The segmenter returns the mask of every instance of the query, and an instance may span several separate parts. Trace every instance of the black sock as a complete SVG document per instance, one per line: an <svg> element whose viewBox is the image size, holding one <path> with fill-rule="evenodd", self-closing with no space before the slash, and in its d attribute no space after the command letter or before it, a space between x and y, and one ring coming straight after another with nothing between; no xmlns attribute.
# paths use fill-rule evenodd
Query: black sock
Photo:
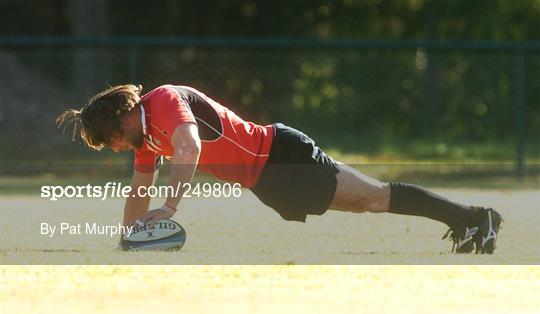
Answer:
<svg viewBox="0 0 540 314"><path fill-rule="evenodd" d="M403 183L393 182L389 184L391 189L390 196L389 212L398 214L422 216L442 222L446 224L453 229L461 225L469 227L477 225L482 221L484 214L480 208L462 205L448 200L429 191L421 187Z"/></svg>

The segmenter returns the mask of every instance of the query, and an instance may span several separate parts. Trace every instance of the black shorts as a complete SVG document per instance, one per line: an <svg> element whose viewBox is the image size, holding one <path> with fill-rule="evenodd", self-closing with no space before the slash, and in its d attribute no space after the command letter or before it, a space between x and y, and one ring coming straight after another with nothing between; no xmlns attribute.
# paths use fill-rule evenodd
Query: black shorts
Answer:
<svg viewBox="0 0 540 314"><path fill-rule="evenodd" d="M274 125L275 132L268 160L262 172L258 182L251 190L263 203L277 211L283 219L288 220L305 222L307 214L322 215L329 207L335 194L337 183L336 175L339 171L337 163L320 149L311 138L299 131L280 123Z"/></svg>

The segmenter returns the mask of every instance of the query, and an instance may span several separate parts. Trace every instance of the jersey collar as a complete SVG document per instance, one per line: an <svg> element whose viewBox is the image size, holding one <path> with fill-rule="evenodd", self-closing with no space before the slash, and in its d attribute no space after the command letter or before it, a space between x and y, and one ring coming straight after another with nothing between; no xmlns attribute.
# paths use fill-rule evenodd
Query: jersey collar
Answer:
<svg viewBox="0 0 540 314"><path fill-rule="evenodd" d="M141 121L143 130L143 134L146 135L147 135L146 117L145 112L143 105L140 105L141 111Z"/></svg>

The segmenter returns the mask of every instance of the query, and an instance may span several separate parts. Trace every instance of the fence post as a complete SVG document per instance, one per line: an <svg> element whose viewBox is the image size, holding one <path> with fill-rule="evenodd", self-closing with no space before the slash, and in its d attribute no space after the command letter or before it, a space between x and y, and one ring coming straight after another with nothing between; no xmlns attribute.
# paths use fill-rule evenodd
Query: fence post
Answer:
<svg viewBox="0 0 540 314"><path fill-rule="evenodd" d="M521 180L525 174L525 114L524 93L525 75L524 56L524 52L522 48L518 48L516 55L516 92L515 96L516 116L516 155L516 172L518 180Z"/></svg>

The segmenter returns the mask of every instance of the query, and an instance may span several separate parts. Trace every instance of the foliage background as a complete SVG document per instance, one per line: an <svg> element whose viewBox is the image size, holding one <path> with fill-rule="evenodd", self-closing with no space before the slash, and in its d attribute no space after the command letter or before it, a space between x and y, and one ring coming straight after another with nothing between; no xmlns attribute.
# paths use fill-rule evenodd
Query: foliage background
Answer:
<svg viewBox="0 0 540 314"><path fill-rule="evenodd" d="M0 46L0 100L2 104L0 115L1 146L5 160L33 160L38 156L53 160L87 159L89 155L81 145L72 145L68 136L62 137L54 125L54 118L65 108L82 105L92 94L107 86L133 81L142 84L146 90L165 83L193 85L246 118L262 123L281 121L303 130L314 137L327 149L387 159L510 160L515 159L516 133L516 55L512 50L460 50L351 48L344 45L331 48L312 47L240 47L227 46L227 41L237 37L271 41L277 38L292 40L312 39L329 40L384 40L398 44L406 41L499 43L504 42L534 42L540 39L540 1L430 1L426 0L394 1L377 0L361 1L265 1L243 0L223 1L26 1L6 0L1 3L0 36L52 36L97 37L120 36L221 38L224 44L217 47L179 46L147 46L137 48L135 73L129 64L130 49L120 46L81 47L63 46ZM539 155L540 113L540 54L537 49L525 52L525 79L524 83L526 152L529 159L537 160ZM99 156L107 158L111 153L106 152Z"/></svg>

